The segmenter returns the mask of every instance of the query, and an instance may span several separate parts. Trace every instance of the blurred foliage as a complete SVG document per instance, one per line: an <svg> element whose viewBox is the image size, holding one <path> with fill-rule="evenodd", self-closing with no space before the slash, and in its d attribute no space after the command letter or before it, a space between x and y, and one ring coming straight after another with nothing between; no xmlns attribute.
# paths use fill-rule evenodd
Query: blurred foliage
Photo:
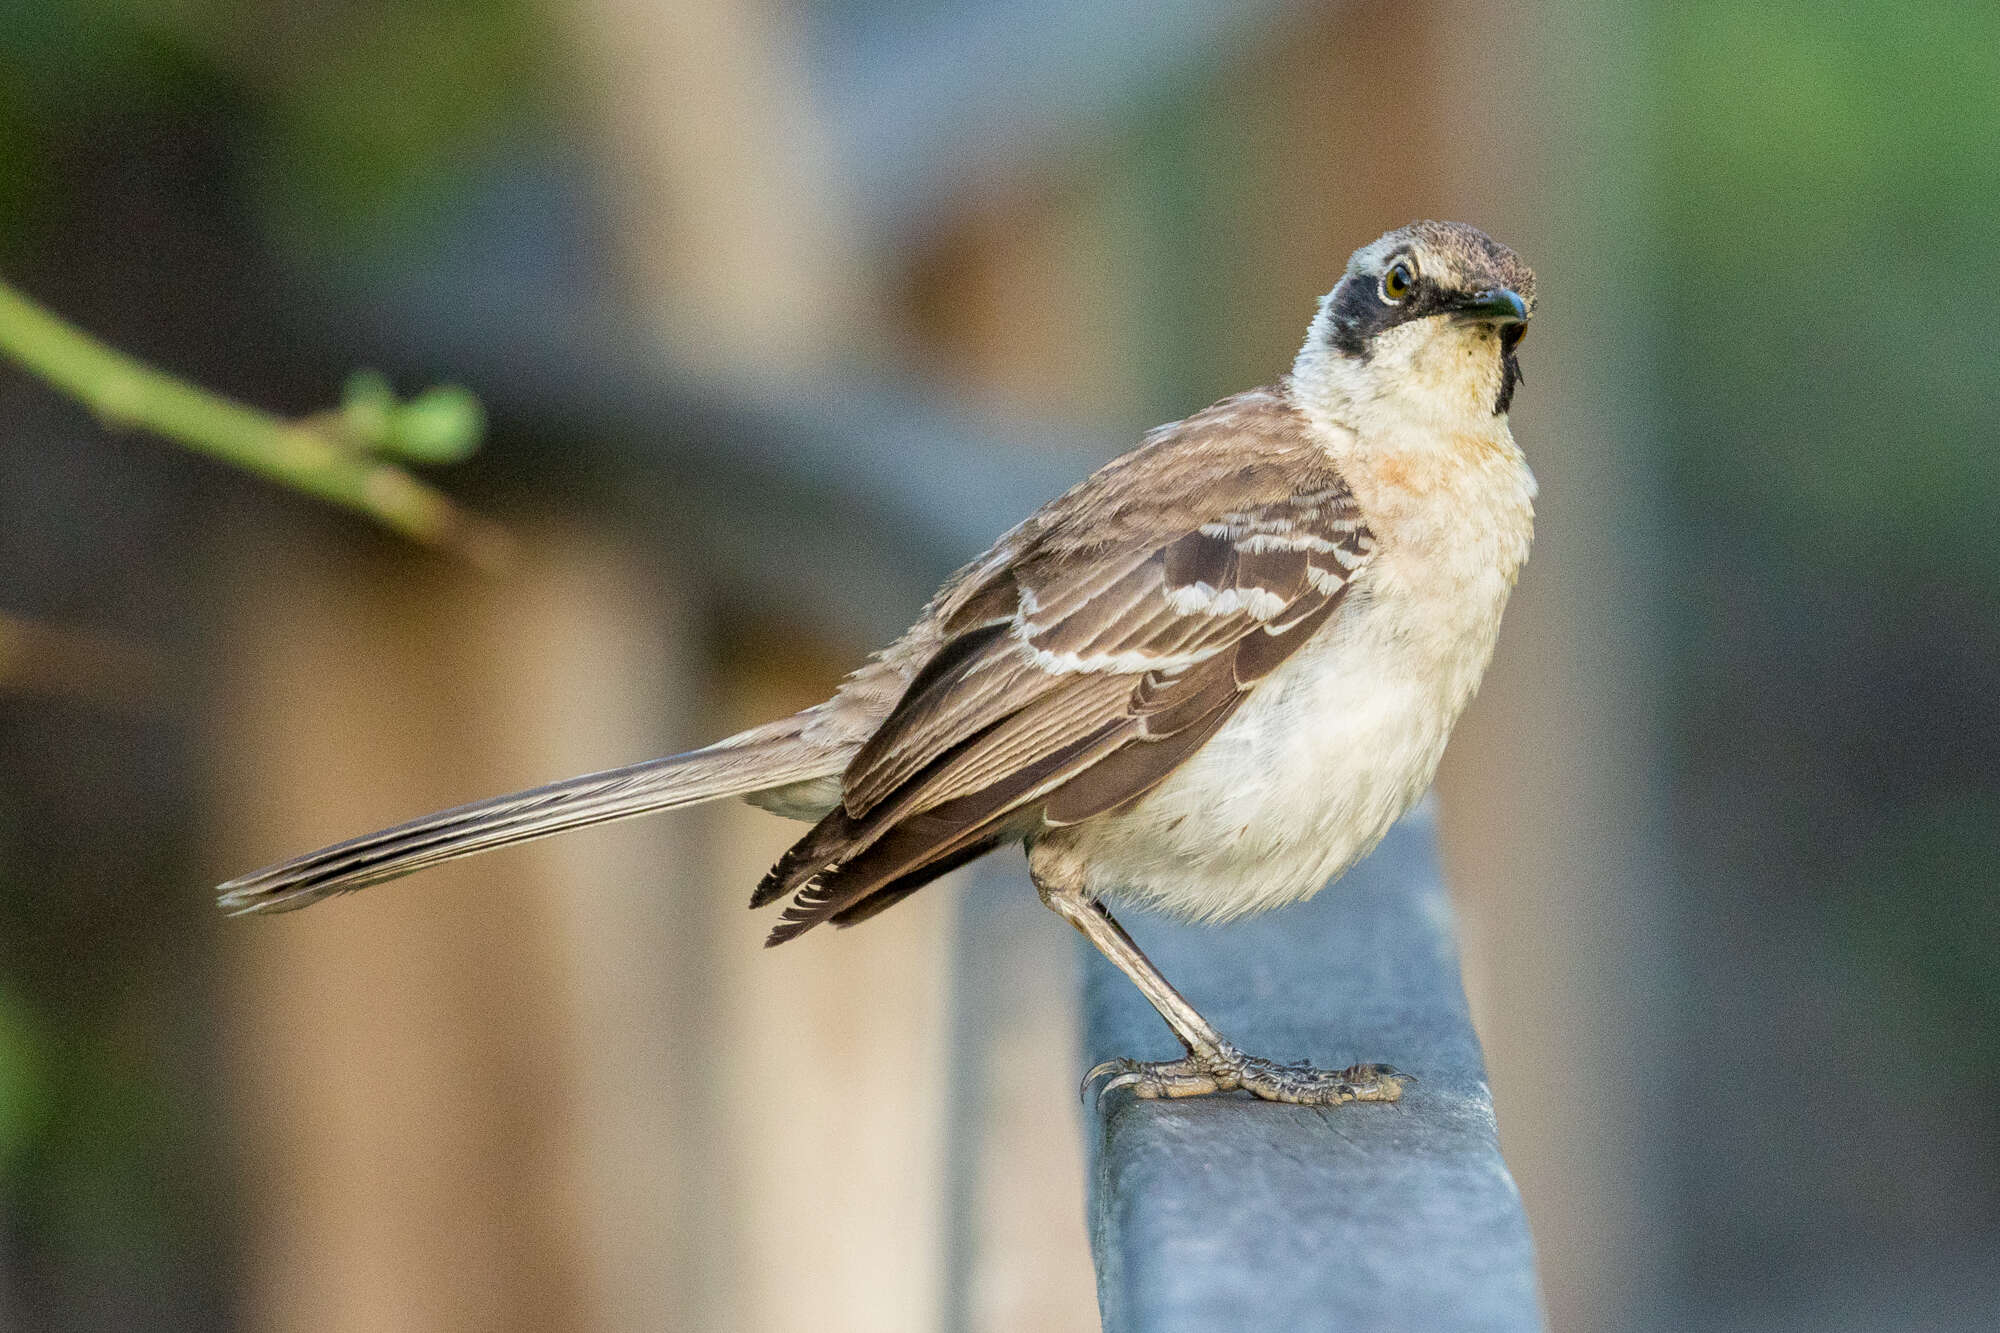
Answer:
<svg viewBox="0 0 2000 1333"><path fill-rule="evenodd" d="M214 1135L208 971L196 931L209 924L199 906L181 906L191 831L183 809L163 809L114 779L91 777L92 793L111 799L91 809L72 789L79 775L116 771L106 756L143 766L145 747L135 740L148 722L41 700L0 699L0 744L32 787L0 784L0 1242L9 1248L10 1299L25 1299L23 1327L131 1327L129 1309L158 1305L164 1312L147 1326L177 1326L171 1303L214 1301L231 1245L232 1185ZM57 1310L90 1312L61 1323L43 1321ZM69 786L72 799L49 801L42 794ZM67 750L51 757L47 741L60 736Z"/></svg>
<svg viewBox="0 0 2000 1333"><path fill-rule="evenodd" d="M375 371L360 371L349 378L337 419L341 435L366 451L391 455L416 463L441 464L462 461L477 450L485 428L484 410L476 397L462 386L446 385L425 389L407 403L399 403L387 378Z"/></svg>
<svg viewBox="0 0 2000 1333"><path fill-rule="evenodd" d="M346 0L318 5L266 0L33 0L0 7L0 224L30 215L41 202L34 193L61 179L50 167L74 131L115 116L227 106L240 131L246 192L260 201L272 239L311 252L393 244L418 229L487 156L545 115L548 41L544 7L527 0Z"/></svg>
<svg viewBox="0 0 2000 1333"><path fill-rule="evenodd" d="M68 1256L102 1263L160 1262L175 1240L188 1202L168 1165L188 1158L191 1129L176 1116L164 1071L152 1070L131 1043L116 1041L98 1025L75 1024L39 1069L39 1080L31 1087L32 1118L18 1148L19 1176L9 1193L41 1237L59 1238Z"/></svg>
<svg viewBox="0 0 2000 1333"><path fill-rule="evenodd" d="M1991 536L2000 495L2000 451L1988 446L2000 411L2000 324L1991 317L2000 277L1993 222L2000 199L2000 5L1872 0L1829 6L1802 0L1695 0L1661 9L1673 102L1668 115L1666 217L1677 284L1672 325L1683 365L1681 465L1732 482L1716 498L1778 531L1799 553L1834 559L1850 570L1883 560L1882 540L1895 540L1894 565L1912 573L1958 577L1988 575L2000 564Z"/></svg>
<svg viewBox="0 0 2000 1333"><path fill-rule="evenodd" d="M2000 278L1993 219L2000 214L2000 6L1944 0L1864 0L1830 7L1801 0L1698 0L1655 9L1664 58L1660 218L1671 287L1663 358L1674 419L1667 436L1688 549L1713 565L1690 599L1681 714L1690 775L1724 790L1762 791L1777 827L1712 806L1703 819L1744 819L1737 846L1763 846L1762 865L1746 867L1766 891L1807 896L1865 969L1887 980L1882 1002L1922 1013L1964 1076L1992 1087L2000 1044L2000 773L1999 660L2000 496L2000 323L1991 318Z"/></svg>
<svg viewBox="0 0 2000 1333"><path fill-rule="evenodd" d="M26 1005L10 990L0 987L0 1186L12 1194L17 1166L27 1145L33 1140L47 1116L46 1061L43 1038Z"/></svg>
<svg viewBox="0 0 2000 1333"><path fill-rule="evenodd" d="M1920 1020L1915 1026L1940 1038L1934 1055L1958 1067L1962 1075L1984 1079L2000 1061L2000 1024L1996 1024L1995 956L2000 950L2000 894L1995 891L1996 867L2000 867L2000 793L1943 799L1914 810L1878 833L1841 888L1845 920L1855 937L1869 942L1871 968L1890 986L1911 988Z"/></svg>
<svg viewBox="0 0 2000 1333"><path fill-rule="evenodd" d="M391 458L432 463L459 461L478 448L484 414L471 392L456 386L433 387L407 403L398 403L386 378L366 371L350 380L342 408L293 421L200 388L111 347L0 281L0 354L88 405L107 426L146 430L299 491L359 512L396 531L490 566L501 561L509 543L503 531L463 511L444 495L393 463Z"/></svg>
<svg viewBox="0 0 2000 1333"><path fill-rule="evenodd" d="M224 230L251 214L261 247L311 265L423 246L445 203L548 119L552 40L547 7L532 0L17 0L0 5L0 264L17 271L89 262L65 236L137 158L200 178ZM189 881L179 830L127 825L116 832L52 822L48 804L0 788L0 1092L0 1234L12 1276L61 1288L25 1292L31 1312L99 1308L105 1317L69 1326L124 1327L141 1310L149 1326L187 1326L183 1300L220 1302L230 1248L231 1180L214 1133L209 1035L189 1029L205 1012L183 932L206 908L179 908ZM357 452L410 463L452 462L479 439L479 405L460 389L436 389L399 402L379 375L353 378L339 407L310 422ZM37 703L0 718L38 738ZM37 882L4 877L8 864L37 866ZM60 782L45 766L29 768L37 779Z"/></svg>

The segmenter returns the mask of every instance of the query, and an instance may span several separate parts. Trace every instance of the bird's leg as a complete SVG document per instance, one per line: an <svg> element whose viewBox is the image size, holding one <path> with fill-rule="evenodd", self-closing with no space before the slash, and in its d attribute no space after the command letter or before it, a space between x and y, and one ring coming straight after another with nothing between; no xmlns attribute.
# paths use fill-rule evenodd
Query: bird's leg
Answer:
<svg viewBox="0 0 2000 1333"><path fill-rule="evenodd" d="M1099 1098L1125 1086L1142 1098L1180 1098L1240 1088L1266 1100L1317 1105L1335 1105L1351 1101L1397 1101L1408 1077L1384 1064L1360 1064L1335 1072L1298 1065L1282 1065L1244 1054L1222 1037L1164 977L1102 904L1077 890L1058 887L1037 876L1037 887L1044 902L1071 924L1134 983L1172 1029L1189 1054L1180 1060L1148 1063L1123 1058L1105 1062L1086 1074L1085 1085L1109 1074Z"/></svg>

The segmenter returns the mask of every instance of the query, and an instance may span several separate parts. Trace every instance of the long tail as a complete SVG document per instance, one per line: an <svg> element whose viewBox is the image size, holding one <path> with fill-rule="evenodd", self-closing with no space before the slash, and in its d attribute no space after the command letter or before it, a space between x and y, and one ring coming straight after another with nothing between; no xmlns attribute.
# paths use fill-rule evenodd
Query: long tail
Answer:
<svg viewBox="0 0 2000 1333"><path fill-rule="evenodd" d="M220 907L233 914L291 910L464 856L574 828L732 796L754 794L839 774L845 756L813 747L799 738L797 719L789 719L695 751L561 781L527 791L468 804L325 847L232 880L218 888Z"/></svg>

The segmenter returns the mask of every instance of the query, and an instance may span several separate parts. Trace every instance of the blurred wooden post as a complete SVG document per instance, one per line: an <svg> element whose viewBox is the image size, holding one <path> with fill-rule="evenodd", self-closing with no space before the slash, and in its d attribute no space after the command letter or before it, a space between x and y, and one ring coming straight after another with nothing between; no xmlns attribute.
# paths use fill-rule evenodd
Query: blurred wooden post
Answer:
<svg viewBox="0 0 2000 1333"><path fill-rule="evenodd" d="M1674 567L1661 530L1648 342L1654 331L1645 182L1650 91L1640 10L1596 0L1550 0L1528 7L1448 3L1430 65L1453 135L1444 141L1445 207L1515 244L1538 270L1541 311L1525 349L1527 383L1512 415L1541 485L1535 550L1509 612L1496 661L1448 756L1440 781L1447 862L1466 920L1469 987L1488 1054L1503 1143L1524 1195L1542 1263L1551 1324L1560 1333L1631 1326L1655 1308L1668 1253L1656 1225L1663 1120L1675 1113L1669 989L1674 947L1663 820L1658 608L1672 598L1655 571Z"/></svg>
<svg viewBox="0 0 2000 1333"><path fill-rule="evenodd" d="M716 813L713 891L702 900L713 1013L702 1141L687 1146L709 1201L699 1320L709 1328L919 1330L936 1327L942 1252L942 1152L947 1052L950 892L934 888L861 932L815 938L774 953L760 947L770 923L743 910L751 886L799 829L738 805ZM724 378L781 379L853 359L878 331L879 299L841 179L818 136L795 13L772 0L569 0L576 58L587 72L633 302L662 332L662 359ZM727 662L728 690L710 730L719 733L816 701L870 644L848 645L852 657L829 663L797 634L769 636L756 659Z"/></svg>
<svg viewBox="0 0 2000 1333"><path fill-rule="evenodd" d="M233 922L229 1041L250 1178L250 1324L274 1330L669 1327L689 1292L688 1229L701 1212L682 1185L678 1129L701 1034L687 1030L680 990L699 964L677 947L676 919L690 912L687 828L652 820L486 857L294 916ZM670 748L670 700L683 695L688 651L676 602L605 550L555 550L502 584L408 555L297 546L244 552L234 593L215 759L218 868L236 869L435 807Z"/></svg>
<svg viewBox="0 0 2000 1333"><path fill-rule="evenodd" d="M563 0L585 86L593 89L592 114L618 223L616 234L636 307L651 318L682 366L727 375L824 368L850 358L875 329L879 309L850 204L811 104L797 13L775 0Z"/></svg>
<svg viewBox="0 0 2000 1333"><path fill-rule="evenodd" d="M697 810L581 832L511 854L530 857L542 917L556 933L547 944L562 962L563 993L554 997L573 1081L570 1120L551 1129L565 1142L590 1309L604 1330L674 1329L701 1305L714 1211L701 1166L711 1133L709 1076L714 1039L710 903L731 893L712 873L713 811ZM494 618L486 641L498 706L510 721L499 743L515 773L565 775L685 748L704 741L707 663L693 596L653 573L639 554L602 539L566 532L562 540L537 543L544 558L507 593L507 610Z"/></svg>

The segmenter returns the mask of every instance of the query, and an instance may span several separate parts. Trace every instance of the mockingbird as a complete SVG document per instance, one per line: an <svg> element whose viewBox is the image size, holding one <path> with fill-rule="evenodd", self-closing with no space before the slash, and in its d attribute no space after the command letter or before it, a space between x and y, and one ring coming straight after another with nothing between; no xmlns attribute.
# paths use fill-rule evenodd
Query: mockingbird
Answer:
<svg viewBox="0 0 2000 1333"><path fill-rule="evenodd" d="M1188 1051L1174 1062L1113 1061L1091 1073L1148 1098L1242 1088L1264 1099L1320 1104L1398 1099L1405 1076L1379 1063L1330 1072L1252 1058L1225 1041L1163 977L1110 914L1106 902L1139 903L1189 920L1218 921L1302 901L1369 850L1423 791L1492 654L1504 605L1529 550L1535 483L1507 423L1535 278L1513 252L1468 225L1423 221L1392 232L1354 253L1340 282L1322 301L1288 377L1169 424L1028 518L947 581L910 629L816 706L702 749L460 807L313 852L222 885L221 905L238 912L287 910L462 856L580 826L734 795L813 825L756 887L752 908L789 899L767 943L781 944L824 922L852 926L1001 843L1023 842L1038 893L1141 989Z"/></svg>

